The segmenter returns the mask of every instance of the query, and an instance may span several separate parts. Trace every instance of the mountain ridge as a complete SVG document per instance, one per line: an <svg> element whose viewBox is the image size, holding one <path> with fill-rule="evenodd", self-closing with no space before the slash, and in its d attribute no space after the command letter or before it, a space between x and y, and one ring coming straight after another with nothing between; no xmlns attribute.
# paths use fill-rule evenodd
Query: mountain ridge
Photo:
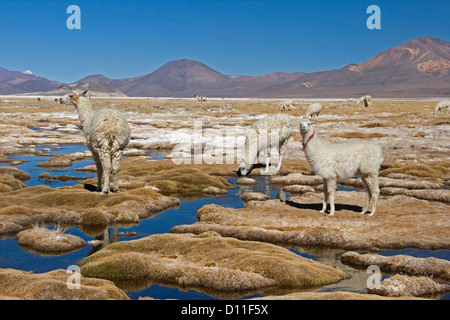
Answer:
<svg viewBox="0 0 450 320"><path fill-rule="evenodd" d="M129 96L156 97L191 97L195 94L203 96L216 97L292 98L343 97L369 94L379 97L450 97L450 42L432 37L420 37L408 41L379 53L372 58L360 64L351 63L339 69L307 73L301 72L282 73L276 72L258 76L227 76L198 61L187 59L171 61L150 73L130 78L113 79L101 74L95 74L85 77L74 83L102 83ZM14 93L39 86L32 81L41 81L41 86L54 89L63 84L28 74L17 75L19 79L17 84L13 80L3 81L4 77L0 67L0 94L9 89ZM35 77L27 79L23 77Z"/></svg>

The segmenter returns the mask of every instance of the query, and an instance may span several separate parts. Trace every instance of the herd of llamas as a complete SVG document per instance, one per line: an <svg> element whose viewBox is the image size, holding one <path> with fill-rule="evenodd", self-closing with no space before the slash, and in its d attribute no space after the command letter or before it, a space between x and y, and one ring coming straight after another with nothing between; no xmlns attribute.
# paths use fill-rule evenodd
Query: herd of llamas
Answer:
<svg viewBox="0 0 450 320"><path fill-rule="evenodd" d="M334 203L337 181L359 175L367 195L361 214L365 214L368 210L371 201L372 207L369 216L373 216L376 211L376 206L379 193L378 173L383 160L382 149L378 144L371 142L349 142L333 144L320 139L313 124L318 118L323 108L320 103L313 103L307 108L306 115L300 118L299 131L303 140L303 150L313 172L323 178L323 206L321 212L325 212L329 202L330 206L329 216L334 215L335 211ZM73 105L77 108L80 126L86 138L88 147L92 154L97 168L97 190L102 195L108 194L110 190L110 176L113 180L113 192L119 192L118 175L122 155L131 138L130 126L123 113L113 108L105 108L94 112L86 91L82 92L74 91L60 98L60 103ZM261 153L266 157L266 167L262 174L269 174L269 169L272 149L276 148L279 155L275 174L280 170L288 141L293 133L291 116L284 113L276 113L259 120L249 127L245 140L244 151L242 157L238 162L238 174L244 176L249 175ZM450 101L441 101L435 106L434 114L447 113L450 107ZM373 99L369 94L360 98L355 104L370 108ZM293 107L292 100L286 100L280 104L280 111L290 111ZM198 101L204 102L207 98L194 95ZM354 98L347 98L347 102L355 102Z"/></svg>

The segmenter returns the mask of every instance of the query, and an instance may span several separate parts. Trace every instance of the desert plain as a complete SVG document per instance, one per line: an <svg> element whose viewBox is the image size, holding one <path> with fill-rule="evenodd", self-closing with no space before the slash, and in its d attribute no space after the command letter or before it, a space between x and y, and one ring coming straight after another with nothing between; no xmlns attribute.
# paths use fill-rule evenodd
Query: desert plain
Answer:
<svg viewBox="0 0 450 320"><path fill-rule="evenodd" d="M263 177L266 184L280 191L276 198L252 189L255 179L262 176L258 165L245 180L237 176L237 163L246 133L251 124L269 114L280 112L281 99L228 99L217 98L198 101L193 98L91 98L93 108L114 107L125 113L131 127L131 141L124 155L119 174L120 192L102 196L90 190L96 179L83 179L73 184L54 188L43 183L53 179L68 180L77 178L27 172L18 168L25 160L13 155L46 156L45 147L55 148L69 144L85 144L85 138L79 128L75 107L58 103L58 97L1 96L0 103L0 240L15 238L26 249L42 255L61 254L97 244L80 242L61 230L75 226L88 235L96 235L109 227L135 225L170 208L177 207L183 199L210 199L239 187L244 204L242 209L208 203L198 210L196 223L175 225L170 233L156 234L138 239L98 245L97 250L77 263L81 273L81 286L75 291L67 286L67 273L60 269L42 273L0 267L0 298L8 299L128 299L126 292L156 284L203 292L215 298L236 299L253 295L274 299L376 299L392 297L409 298L416 296L438 298L449 292L450 206L450 114L432 114L437 100L394 100L374 98L372 106L367 108L342 99L292 99L292 110L282 111L292 116L293 132L279 173ZM380 195L376 215L359 215L365 196L358 177L341 182L336 195L336 213L333 217L319 211L322 204L322 180L312 172L303 152L298 120L313 101L322 103L323 109L314 125L320 138L333 143L358 140L376 142L382 147L384 160L380 169ZM408 279L384 284L391 289L366 291L367 266L382 251L403 249L443 252L447 259L413 257L402 254L394 255L389 263L380 264L381 271L391 276L402 275ZM84 151L54 156L38 165L42 168L64 168L91 156L86 147ZM165 157L156 161L147 155L153 150L159 150ZM26 186L30 178L40 179L42 184ZM315 258L304 257L295 252L306 252ZM80 170L96 172L91 165ZM57 230L48 232L46 226L57 226ZM238 179L234 185L230 178ZM404 295L397 293L404 288Z"/></svg>

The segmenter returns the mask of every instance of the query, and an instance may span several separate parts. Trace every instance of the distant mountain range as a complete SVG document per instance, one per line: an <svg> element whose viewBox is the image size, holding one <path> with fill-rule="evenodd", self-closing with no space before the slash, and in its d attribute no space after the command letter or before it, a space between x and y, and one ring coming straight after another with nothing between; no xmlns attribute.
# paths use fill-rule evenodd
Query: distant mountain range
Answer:
<svg viewBox="0 0 450 320"><path fill-rule="evenodd" d="M210 97L248 97L271 98L306 98L357 97L368 93L376 97L450 97L450 42L430 37L421 37L389 49L361 64L351 64L336 70L308 73L299 72L289 73L277 72L260 76L227 76L197 61L184 59L170 62L151 73L133 78L112 79L100 74L88 76L76 82L94 84L103 83L104 90L111 92L121 92L129 96L174 97L191 97L195 94ZM36 91L48 91L64 84L28 74L0 69L0 94L12 94Z"/></svg>
<svg viewBox="0 0 450 320"><path fill-rule="evenodd" d="M63 84L59 82L46 79L35 75L30 71L28 70L24 72L12 71L0 68L0 94L16 94L30 92L41 91L45 91L53 89Z"/></svg>

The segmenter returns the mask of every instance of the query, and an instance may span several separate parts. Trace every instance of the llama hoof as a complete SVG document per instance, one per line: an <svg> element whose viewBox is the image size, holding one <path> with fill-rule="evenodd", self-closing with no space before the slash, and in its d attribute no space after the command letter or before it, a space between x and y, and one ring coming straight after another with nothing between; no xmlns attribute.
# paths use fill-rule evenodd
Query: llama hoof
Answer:
<svg viewBox="0 0 450 320"><path fill-rule="evenodd" d="M367 211L363 211L358 214L363 215L366 213L366 212Z"/></svg>
<svg viewBox="0 0 450 320"><path fill-rule="evenodd" d="M334 216L334 212L331 212L327 215L330 216Z"/></svg>
<svg viewBox="0 0 450 320"><path fill-rule="evenodd" d="M373 213L369 213L368 216L374 216L375 212L371 212Z"/></svg>

